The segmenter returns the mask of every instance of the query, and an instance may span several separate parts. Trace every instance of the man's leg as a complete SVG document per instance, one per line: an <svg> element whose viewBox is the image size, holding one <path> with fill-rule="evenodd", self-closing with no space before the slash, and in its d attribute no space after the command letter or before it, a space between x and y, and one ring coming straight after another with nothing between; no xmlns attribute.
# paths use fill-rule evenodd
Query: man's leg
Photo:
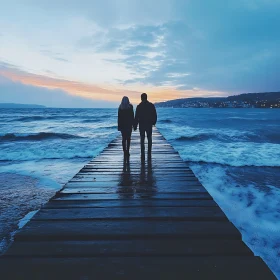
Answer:
<svg viewBox="0 0 280 280"><path fill-rule="evenodd" d="M128 138L127 141L127 151L129 154L130 146L131 138Z"/></svg>
<svg viewBox="0 0 280 280"><path fill-rule="evenodd" d="M145 129L141 128L139 129L140 131L140 136L141 152L141 158L144 159L145 157L145 147L144 143L145 139Z"/></svg>
<svg viewBox="0 0 280 280"><path fill-rule="evenodd" d="M147 132L148 146L148 157L151 157L152 147L152 126L150 127L148 127L146 131Z"/></svg>

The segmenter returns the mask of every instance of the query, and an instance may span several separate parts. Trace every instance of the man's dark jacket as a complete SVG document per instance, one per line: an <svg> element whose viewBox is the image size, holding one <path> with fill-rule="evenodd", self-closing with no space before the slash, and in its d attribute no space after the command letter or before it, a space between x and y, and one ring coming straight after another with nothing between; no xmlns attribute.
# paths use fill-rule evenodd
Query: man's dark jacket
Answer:
<svg viewBox="0 0 280 280"><path fill-rule="evenodd" d="M156 110L154 104L153 104L148 101L143 101L137 106L136 110L134 127L136 130L138 123L141 130L141 127L146 127L151 126L156 124L157 120L157 115Z"/></svg>

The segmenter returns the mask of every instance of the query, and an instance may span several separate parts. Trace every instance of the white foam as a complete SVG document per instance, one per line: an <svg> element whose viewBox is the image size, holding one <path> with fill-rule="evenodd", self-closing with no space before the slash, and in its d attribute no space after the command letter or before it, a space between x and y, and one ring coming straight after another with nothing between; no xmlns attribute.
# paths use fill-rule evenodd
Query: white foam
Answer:
<svg viewBox="0 0 280 280"><path fill-rule="evenodd" d="M20 161L10 164L0 166L1 172L17 174L27 176L38 179L38 187L42 187L51 189L55 190L59 190L62 186L64 184L74 176L88 161L88 159L76 159L71 161L66 159L60 160L41 160L36 162L32 161L26 161L20 162Z"/></svg>
<svg viewBox="0 0 280 280"><path fill-rule="evenodd" d="M264 190L255 185L253 181L250 185L241 185L227 174L227 168L221 166L205 164L204 165L192 164L191 168L228 217L241 232L243 241L251 248L255 255L260 256L269 266L280 280L279 236L280 232L280 189L270 185L266 185Z"/></svg>
<svg viewBox="0 0 280 280"><path fill-rule="evenodd" d="M1 144L0 155L0 160L13 161L25 161L29 160L52 159L62 159L85 158L91 158L97 155L107 143L95 143L88 140L84 141L74 142L68 141L68 143L62 140L52 143L51 141L43 143L13 143Z"/></svg>
<svg viewBox="0 0 280 280"><path fill-rule="evenodd" d="M39 210L34 210L36 211L32 211L27 214L19 221L18 225L18 229L20 229L24 227L32 218Z"/></svg>
<svg viewBox="0 0 280 280"><path fill-rule="evenodd" d="M183 159L187 161L200 162L216 163L234 166L280 166L280 144L264 143L242 142L224 143L210 140L208 141L198 142L189 144L179 145L178 143L174 143L174 147L178 150Z"/></svg>

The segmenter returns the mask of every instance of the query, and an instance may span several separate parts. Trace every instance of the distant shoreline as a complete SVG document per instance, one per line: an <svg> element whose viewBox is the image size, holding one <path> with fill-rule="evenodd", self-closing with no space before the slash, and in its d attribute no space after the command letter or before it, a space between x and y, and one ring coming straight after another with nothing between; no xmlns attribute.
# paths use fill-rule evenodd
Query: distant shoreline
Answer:
<svg viewBox="0 0 280 280"><path fill-rule="evenodd" d="M210 97L202 98L204 97L192 98L186 98L171 100L163 102L159 102L154 105L159 108L165 107L172 108L233 108L280 108L280 92L267 92L263 93L248 93L237 95L230 96L226 97Z"/></svg>

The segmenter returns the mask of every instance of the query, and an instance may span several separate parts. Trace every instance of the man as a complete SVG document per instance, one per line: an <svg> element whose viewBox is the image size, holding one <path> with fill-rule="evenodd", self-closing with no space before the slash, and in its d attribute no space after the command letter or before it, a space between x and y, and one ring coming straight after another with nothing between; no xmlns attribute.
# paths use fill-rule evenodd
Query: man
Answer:
<svg viewBox="0 0 280 280"><path fill-rule="evenodd" d="M148 141L148 156L149 160L151 158L152 142L152 126L156 124L157 120L157 115L156 110L154 104L150 103L147 99L147 93L142 93L141 98L142 102L137 106L136 111L135 117L134 130L136 130L139 123L139 127L141 142L141 159L144 160L145 158L145 147L144 143L145 139L145 133L146 133Z"/></svg>

